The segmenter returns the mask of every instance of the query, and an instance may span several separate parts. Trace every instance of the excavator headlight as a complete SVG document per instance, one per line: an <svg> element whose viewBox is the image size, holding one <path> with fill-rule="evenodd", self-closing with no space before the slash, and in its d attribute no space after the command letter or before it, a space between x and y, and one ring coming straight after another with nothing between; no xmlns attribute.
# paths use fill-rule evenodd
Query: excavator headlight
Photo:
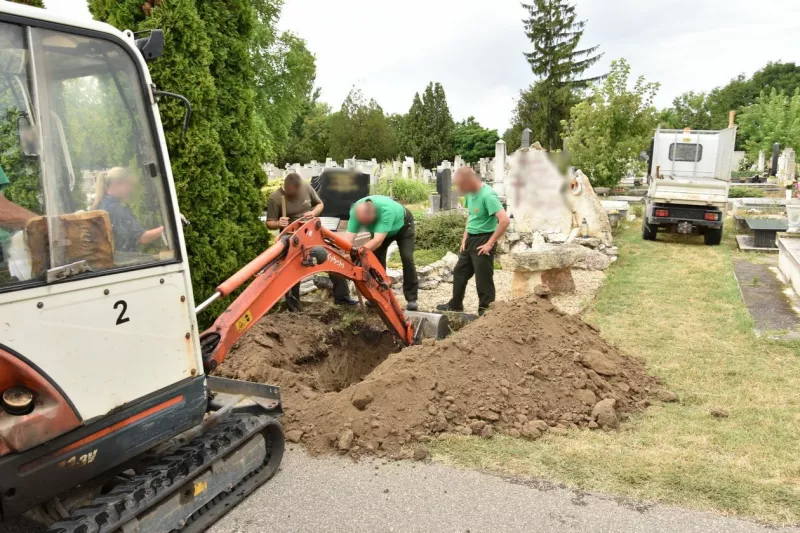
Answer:
<svg viewBox="0 0 800 533"><path fill-rule="evenodd" d="M17 386L7 389L3 394L0 403L5 411L11 415L20 416L26 415L33 411L34 404L34 395L32 391L24 387Z"/></svg>

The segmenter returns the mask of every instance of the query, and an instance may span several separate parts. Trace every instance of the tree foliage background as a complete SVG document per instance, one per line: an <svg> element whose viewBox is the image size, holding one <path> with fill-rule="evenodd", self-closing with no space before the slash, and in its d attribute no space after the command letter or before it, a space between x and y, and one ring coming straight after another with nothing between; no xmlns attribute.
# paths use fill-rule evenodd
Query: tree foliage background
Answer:
<svg viewBox="0 0 800 533"><path fill-rule="evenodd" d="M739 119L740 130L745 139L744 147L750 156L756 157L760 150L770 153L772 149L772 145L777 142L783 147L800 147L800 89L796 89L791 95L774 89L769 93L764 93L756 99L754 104L745 108Z"/></svg>
<svg viewBox="0 0 800 533"><path fill-rule="evenodd" d="M483 127L478 123L474 117L470 116L467 120L457 123L454 130L454 151L456 155L461 155L464 161L473 163L477 162L482 158L489 158L494 157L495 151L495 146L499 138L497 130L491 130Z"/></svg>
<svg viewBox="0 0 800 533"><path fill-rule="evenodd" d="M397 155L397 140L396 135L382 109L373 98L368 101L361 90L353 88L343 103L339 112L330 117L330 155L341 164L343 160L355 157L366 159L374 158L380 161L393 158Z"/></svg>
<svg viewBox="0 0 800 533"><path fill-rule="evenodd" d="M410 156L427 168L432 168L444 160L452 160L455 155L454 150L454 122L448 106L445 91L441 84L431 82L426 88L422 96L416 93L409 111L402 121L400 148L403 153Z"/></svg>
<svg viewBox="0 0 800 533"><path fill-rule="evenodd" d="M629 88L630 66L623 58L612 62L610 72L606 79L593 87L590 96L572 109L569 120L564 122L568 151L572 158L572 164L585 172L595 186L612 187L629 171L640 165L639 158L640 152L647 149L657 122L657 112L652 103L660 85L648 82L642 77L638 78L633 88Z"/></svg>
<svg viewBox="0 0 800 533"><path fill-rule="evenodd" d="M300 43L279 41L274 25L282 3L278 0L173 0L145 6L140 0L88 0L93 17L118 27L139 31L157 28L164 29L165 47L163 56L150 64L152 79L162 89L184 94L192 103L195 112L184 141L180 139L184 109L178 102L164 99L160 104L181 211L192 222L185 230L195 294L200 298L210 295L218 284L269 245L269 234L259 218L263 208L259 189L267 179L260 167L296 118L290 112L274 108L279 100L271 100L267 93L283 87L288 94L296 87L306 88L313 84L313 68Z"/></svg>

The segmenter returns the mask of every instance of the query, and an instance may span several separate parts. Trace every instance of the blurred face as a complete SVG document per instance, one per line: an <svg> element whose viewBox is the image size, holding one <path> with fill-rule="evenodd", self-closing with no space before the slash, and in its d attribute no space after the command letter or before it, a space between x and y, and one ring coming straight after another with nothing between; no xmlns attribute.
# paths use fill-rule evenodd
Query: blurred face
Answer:
<svg viewBox="0 0 800 533"><path fill-rule="evenodd" d="M133 190L133 181L128 179L121 179L110 182L107 191L108 195L123 202L129 200Z"/></svg>
<svg viewBox="0 0 800 533"><path fill-rule="evenodd" d="M299 191L299 186L295 184L288 183L284 185L283 189L286 197L292 199L298 195Z"/></svg>
<svg viewBox="0 0 800 533"><path fill-rule="evenodd" d="M369 225L376 221L376 210L374 205L370 202L365 202L356 206L356 217L358 221L361 225Z"/></svg>
<svg viewBox="0 0 800 533"><path fill-rule="evenodd" d="M475 173L469 169L465 167L456 172L454 176L454 183L458 191L463 194L474 192L476 192L480 187L481 182Z"/></svg>

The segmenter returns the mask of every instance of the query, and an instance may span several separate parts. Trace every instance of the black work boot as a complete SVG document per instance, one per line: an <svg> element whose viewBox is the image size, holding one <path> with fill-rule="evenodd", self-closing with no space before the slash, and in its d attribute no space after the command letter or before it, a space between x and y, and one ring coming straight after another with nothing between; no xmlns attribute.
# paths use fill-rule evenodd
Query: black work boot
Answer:
<svg viewBox="0 0 800 533"><path fill-rule="evenodd" d="M464 311L463 306L461 307L454 307L451 302L447 302L449 303L437 305L437 309L438 311L449 312L462 312Z"/></svg>
<svg viewBox="0 0 800 533"><path fill-rule="evenodd" d="M286 299L287 308L289 312L295 313L299 313L303 312L303 308L300 301L291 296L286 296L285 301Z"/></svg>

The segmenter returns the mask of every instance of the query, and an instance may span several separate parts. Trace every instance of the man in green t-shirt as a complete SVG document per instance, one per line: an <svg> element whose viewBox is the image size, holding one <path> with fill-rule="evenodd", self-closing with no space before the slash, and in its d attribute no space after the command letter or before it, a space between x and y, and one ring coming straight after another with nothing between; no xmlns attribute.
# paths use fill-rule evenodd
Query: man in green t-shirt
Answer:
<svg viewBox="0 0 800 533"><path fill-rule="evenodd" d="M363 226L373 236L364 246L374 252L382 266L386 267L388 246L393 242L397 242L403 268L403 290L407 303L407 310L417 311L418 281L414 260L415 232L413 215L402 205L386 196L373 195L359 200L351 208L347 231L344 237L352 243Z"/></svg>
<svg viewBox="0 0 800 533"><path fill-rule="evenodd" d="M453 273L453 297L448 303L437 306L438 311L463 311L463 301L468 281L475 275L479 302L479 315L483 315L495 298L495 290L493 278L494 271L495 243L504 234L510 223L509 217L492 187L483 183L470 167L462 167L454 174L454 181L459 191L465 195L465 206L469 213L466 229L462 240L460 256Z"/></svg>

